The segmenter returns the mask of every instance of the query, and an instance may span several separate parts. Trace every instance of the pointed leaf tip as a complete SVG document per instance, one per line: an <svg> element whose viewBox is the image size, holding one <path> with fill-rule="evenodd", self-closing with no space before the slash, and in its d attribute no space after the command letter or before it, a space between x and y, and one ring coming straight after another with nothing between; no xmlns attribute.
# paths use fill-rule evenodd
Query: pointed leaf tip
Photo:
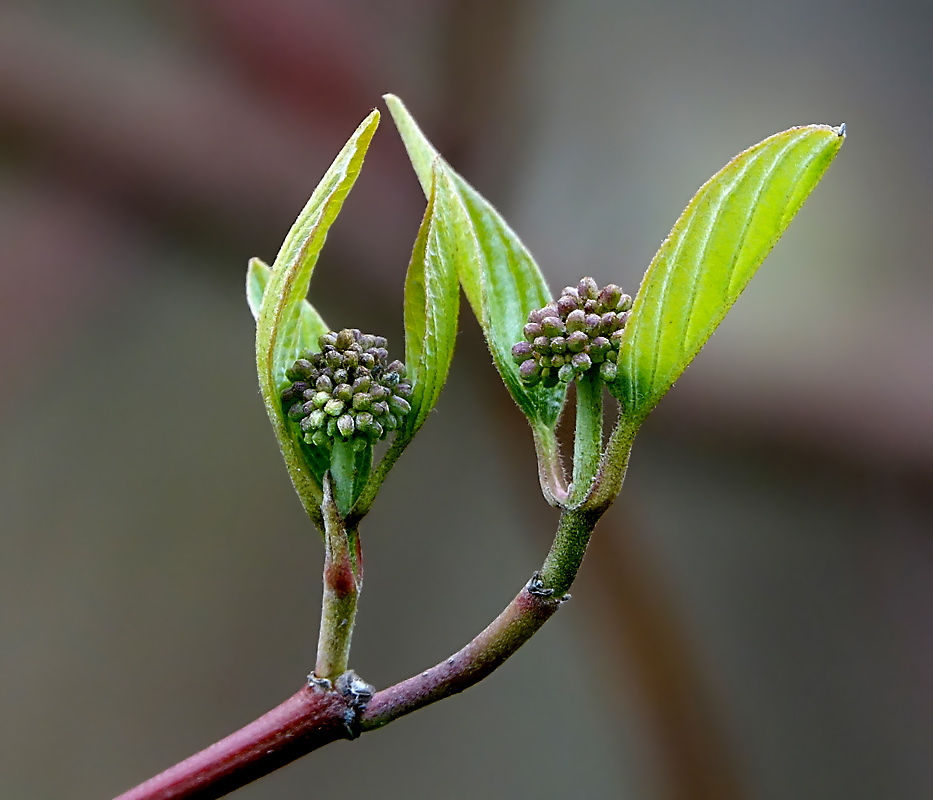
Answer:
<svg viewBox="0 0 933 800"><path fill-rule="evenodd" d="M564 402L567 387L563 383L549 389L541 385L529 388L523 384L511 353L512 346L523 338L522 331L530 311L545 306L551 299L551 293L539 268L523 243L490 203L441 158L400 99L393 95L386 95L385 99L426 197L431 195L432 165L437 161L447 179L438 182L435 191L450 196L442 201L448 203L452 213L463 214L463 227L466 234L458 246L464 248L459 263L460 282L483 331L495 364L509 391L534 428L554 429Z"/></svg>
<svg viewBox="0 0 933 800"><path fill-rule="evenodd" d="M432 162L432 183L424 218L415 243L405 282L405 300L406 364L412 383L411 411L399 436L412 438L436 403L447 378L457 335L459 307L459 262L466 250L463 240L468 223L460 205L452 201L455 197L450 187L450 178L439 159Z"/></svg>
<svg viewBox="0 0 933 800"><path fill-rule="evenodd" d="M646 416L679 377L727 313L835 157L844 141L845 126L814 125L794 128L772 136L737 156L698 190L654 258L637 293L619 353L619 378L610 386L630 420L637 424Z"/></svg>
<svg viewBox="0 0 933 800"><path fill-rule="evenodd" d="M282 407L281 392L287 384L286 371L296 358L303 345L307 346L315 331L324 325L318 314L309 312L306 298L313 270L329 229L340 210L361 169L364 157L380 119L379 111L374 109L358 127L324 175L287 235L266 282L257 320L256 337L257 369L261 392L292 481L308 513L315 519L320 518L322 463L294 433ZM251 264L248 276L253 304L264 272L260 262Z"/></svg>

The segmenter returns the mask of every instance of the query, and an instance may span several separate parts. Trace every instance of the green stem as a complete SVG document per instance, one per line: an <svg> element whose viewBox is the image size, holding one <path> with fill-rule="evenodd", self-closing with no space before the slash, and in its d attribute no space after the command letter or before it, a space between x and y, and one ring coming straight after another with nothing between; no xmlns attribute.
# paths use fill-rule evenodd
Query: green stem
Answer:
<svg viewBox="0 0 933 800"><path fill-rule="evenodd" d="M568 499L568 490L561 460L558 442L554 430L541 425L533 425L533 434L538 466L540 486L543 494L548 503L553 506L564 507Z"/></svg>
<svg viewBox="0 0 933 800"><path fill-rule="evenodd" d="M376 494L384 481L389 471L398 459L410 441L410 437L404 437L399 433L394 440L364 484L352 509L346 518L348 525L355 527L370 510Z"/></svg>
<svg viewBox="0 0 933 800"><path fill-rule="evenodd" d="M362 583L362 571L358 535L355 530L348 530L334 500L331 475L327 472L324 479L324 500L322 505L325 533L325 559L323 577L323 593L321 619L315 675L333 681L347 670L350 649L359 593Z"/></svg>
<svg viewBox="0 0 933 800"><path fill-rule="evenodd" d="M343 440L337 437L332 446L330 469L333 480L333 491L338 511L345 519L369 476L372 459L372 445L357 439Z"/></svg>
<svg viewBox="0 0 933 800"><path fill-rule="evenodd" d="M602 382L596 370L592 369L576 380L576 424L574 441L573 482L570 493L569 503L572 507L585 497L598 471L602 452Z"/></svg>
<svg viewBox="0 0 933 800"><path fill-rule="evenodd" d="M609 507L621 490L627 468L634 439L642 420L632 420L621 415L612 432L601 460L597 474L582 505L585 508L602 513Z"/></svg>
<svg viewBox="0 0 933 800"><path fill-rule="evenodd" d="M567 510L562 514L556 534L550 550L538 574L541 588L557 597L564 595L570 588L580 567L595 525L602 513L583 509Z"/></svg>

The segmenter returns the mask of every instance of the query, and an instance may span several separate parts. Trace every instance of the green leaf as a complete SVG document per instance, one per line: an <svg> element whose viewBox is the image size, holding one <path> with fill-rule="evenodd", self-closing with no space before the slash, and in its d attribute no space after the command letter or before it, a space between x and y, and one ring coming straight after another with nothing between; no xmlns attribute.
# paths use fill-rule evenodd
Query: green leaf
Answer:
<svg viewBox="0 0 933 800"><path fill-rule="evenodd" d="M625 330L619 356L619 377L610 388L630 423L639 423L666 393L713 333L837 154L845 138L845 127L805 126L775 134L735 157L697 192L654 257L643 280Z"/></svg>
<svg viewBox="0 0 933 800"><path fill-rule="evenodd" d="M359 126L326 173L286 237L273 266L264 294L257 321L256 342L257 368L261 392L292 481L307 511L316 522L320 522L320 505L322 498L322 454L298 440L282 407L281 392L288 384L285 373L294 361L305 340L307 329L302 323L303 311L312 273L327 233L360 171L365 154L379 121L379 112L374 110Z"/></svg>
<svg viewBox="0 0 933 800"><path fill-rule="evenodd" d="M319 338L330 330L324 321L310 302L304 300L300 307L298 334L298 352L309 349L317 353L320 349ZM254 319L258 321L259 314L264 293L272 273L272 269L261 260L255 257L249 260L247 276L247 300Z"/></svg>
<svg viewBox="0 0 933 800"><path fill-rule="evenodd" d="M411 407L388 450L384 455L360 495L355 511L357 520L367 513L386 475L417 432L436 403L447 378L456 340L459 310L459 265L472 251L465 241L467 224L465 210L457 200L457 194L448 188L452 179L440 161L436 160L433 165L427 207L414 246L406 277L404 298L405 354L406 371L412 386Z"/></svg>
<svg viewBox="0 0 933 800"><path fill-rule="evenodd" d="M440 202L452 210L458 204L466 213L455 229L466 252L459 259L461 284L482 328L495 364L512 396L528 418L536 432L553 431L565 399L566 387L562 384L549 389L542 386L526 387L519 378L518 367L511 358L511 346L524 339L522 331L530 311L545 306L552 299L550 291L537 265L518 237L489 203L443 160L421 131L401 101L393 95L386 95L385 99L408 152L409 156L426 196L430 198L432 182L432 165L437 160L450 180L438 181L435 191L441 196ZM467 235L459 237L460 229Z"/></svg>
<svg viewBox="0 0 933 800"><path fill-rule="evenodd" d="M451 187L451 177L439 162L435 162L428 205L414 247L405 282L404 310L406 367L412 384L411 411L406 417L403 430L397 435L410 440L421 426L434 406L446 381L454 350L458 324L459 304L459 264L468 251L468 244L465 240L467 224L466 212Z"/></svg>

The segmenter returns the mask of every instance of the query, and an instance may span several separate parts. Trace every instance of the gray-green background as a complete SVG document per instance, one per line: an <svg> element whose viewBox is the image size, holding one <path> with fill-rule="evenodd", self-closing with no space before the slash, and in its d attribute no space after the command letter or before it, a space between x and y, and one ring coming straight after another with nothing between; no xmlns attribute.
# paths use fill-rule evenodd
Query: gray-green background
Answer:
<svg viewBox="0 0 933 800"><path fill-rule="evenodd" d="M483 685L353 743L338 743L240 792L239 798L357 797L918 800L933 795L933 399L930 222L933 206L931 6L916 2L630 2L501 0L86 2L5 2L0 24L0 798L108 798L244 724L294 692L314 661L322 548L293 495L258 397L243 280L248 256L272 260L289 224L345 138L387 90L400 95L448 159L505 213L557 289L585 273L634 291L652 254L696 188L740 149L793 124L847 122L850 137L839 158L716 336L648 422L638 440L624 494L601 525L570 602L540 634ZM494 372L474 321L465 313L450 382L422 433L394 470L363 530L367 572L352 664L370 682L384 687L448 656L496 614L541 563L555 519L538 495L531 438ZM401 354L401 283L424 203L388 117L321 259L311 296L329 323L385 332Z"/></svg>

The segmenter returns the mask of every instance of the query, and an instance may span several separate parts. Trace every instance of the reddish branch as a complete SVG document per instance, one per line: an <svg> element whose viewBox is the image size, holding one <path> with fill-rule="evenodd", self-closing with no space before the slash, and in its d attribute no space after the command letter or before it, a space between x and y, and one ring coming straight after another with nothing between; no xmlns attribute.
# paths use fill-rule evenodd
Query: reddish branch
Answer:
<svg viewBox="0 0 933 800"><path fill-rule="evenodd" d="M561 604L560 596L535 581L525 587L497 618L461 651L418 675L369 697L358 694L353 681L338 681L336 688L310 684L268 713L233 734L123 794L115 800L205 800L220 797L287 764L312 751L339 739L352 739L367 731L377 729L401 716L469 688L493 672L542 626Z"/></svg>

